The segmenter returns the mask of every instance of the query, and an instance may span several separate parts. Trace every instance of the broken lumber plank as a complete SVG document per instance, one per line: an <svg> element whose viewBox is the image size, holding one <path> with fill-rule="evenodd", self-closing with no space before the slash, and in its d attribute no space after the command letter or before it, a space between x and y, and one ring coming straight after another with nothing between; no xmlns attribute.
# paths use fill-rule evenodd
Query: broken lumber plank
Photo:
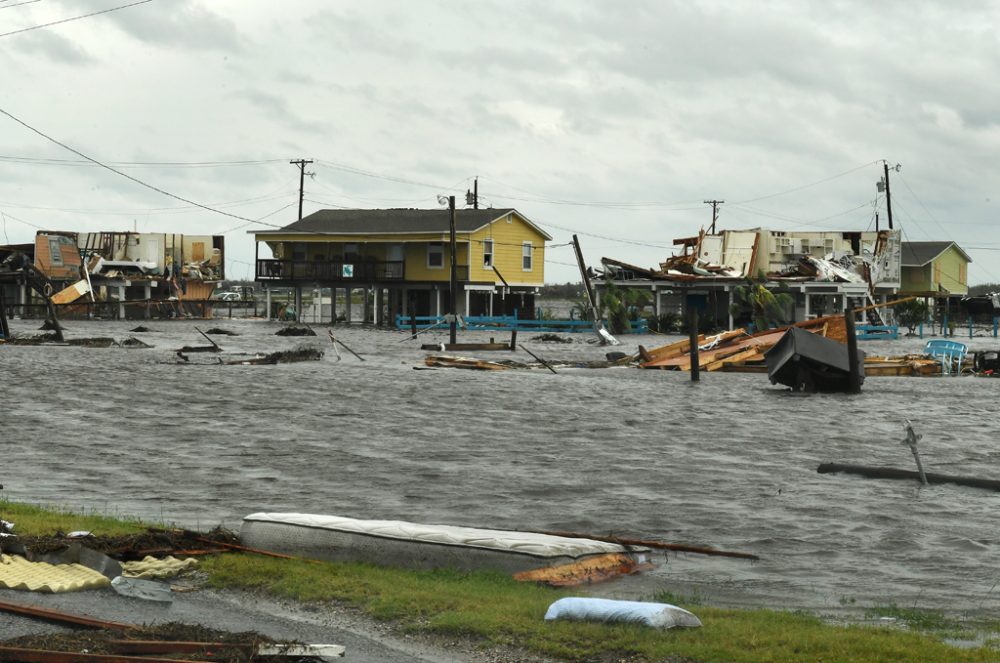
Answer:
<svg viewBox="0 0 1000 663"><path fill-rule="evenodd" d="M0 602L0 611L8 612L50 621L66 624L99 629L133 629L134 625L104 620L28 605L6 602Z"/></svg>
<svg viewBox="0 0 1000 663"><path fill-rule="evenodd" d="M831 473L848 473L873 478L913 480L919 482L920 478L918 471L893 468L832 463L823 463L817 468L817 472L822 474ZM947 483L996 491L1000 491L1000 480L984 479L970 477L925 473L928 484L940 484Z"/></svg>
<svg viewBox="0 0 1000 663"><path fill-rule="evenodd" d="M732 361L738 361L745 360L761 354L757 348L743 349L737 349L731 354L725 354L721 356L717 355L716 359L706 364L704 367L706 371L718 371L726 363Z"/></svg>
<svg viewBox="0 0 1000 663"><path fill-rule="evenodd" d="M195 661L185 661L181 659L144 657L140 656L127 656L116 654L108 655L21 648L0 646L0 661L23 663L200 663Z"/></svg>

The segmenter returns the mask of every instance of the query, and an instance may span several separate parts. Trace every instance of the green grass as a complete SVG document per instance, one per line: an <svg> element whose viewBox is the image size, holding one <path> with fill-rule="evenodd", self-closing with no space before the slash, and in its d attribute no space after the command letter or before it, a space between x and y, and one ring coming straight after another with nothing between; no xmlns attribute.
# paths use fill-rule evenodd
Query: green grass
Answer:
<svg viewBox="0 0 1000 663"><path fill-rule="evenodd" d="M0 519L15 523L14 532L19 534L44 536L75 531L90 531L99 536L118 536L144 532L149 525L133 518L125 518L94 513L78 512L67 509L44 507L8 501L0 498Z"/></svg>
<svg viewBox="0 0 1000 663"><path fill-rule="evenodd" d="M332 603L353 606L376 619L388 621L404 632L472 638L485 646L512 645L567 661L678 661L752 663L815 662L911 662L1000 661L1000 653L994 648L958 649L941 641L961 631L961 623L930 611L902 610L890 605L872 613L904 620L910 629L831 625L811 614L770 610L734 610L701 605L702 599L661 592L650 598L690 608L705 624L701 629L661 631L639 626L543 621L543 616L550 603L564 596L599 593L599 589L559 590L516 582L504 575L483 572L421 571L385 568L356 563L331 563L280 559L248 554L227 554L201 560L212 587L254 591L273 597L317 604ZM34 535L81 529L114 536L143 530L143 525L136 521L47 509L0 501L0 518L17 522L17 532ZM948 635L924 632L947 628ZM989 633L977 636L992 644Z"/></svg>

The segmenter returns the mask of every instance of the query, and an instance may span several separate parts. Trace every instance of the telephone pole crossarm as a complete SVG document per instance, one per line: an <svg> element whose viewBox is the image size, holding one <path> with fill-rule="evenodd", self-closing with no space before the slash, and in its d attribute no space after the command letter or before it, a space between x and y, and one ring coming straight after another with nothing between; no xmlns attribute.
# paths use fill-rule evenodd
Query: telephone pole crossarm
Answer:
<svg viewBox="0 0 1000 663"><path fill-rule="evenodd" d="M712 223L711 227L710 234L715 234L716 230L716 223L718 216L718 206L726 202L723 200L704 200L703 203L712 205Z"/></svg>
<svg viewBox="0 0 1000 663"><path fill-rule="evenodd" d="M302 221L303 211L304 188L305 166L308 164L312 164L314 160L299 159L297 160L292 160L288 163L299 166L300 172L300 184L299 195L298 220Z"/></svg>

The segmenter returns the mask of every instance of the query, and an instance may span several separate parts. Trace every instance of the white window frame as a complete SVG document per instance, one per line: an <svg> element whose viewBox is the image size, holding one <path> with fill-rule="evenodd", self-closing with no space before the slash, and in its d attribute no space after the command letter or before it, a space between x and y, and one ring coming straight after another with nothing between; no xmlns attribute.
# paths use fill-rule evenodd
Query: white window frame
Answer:
<svg viewBox="0 0 1000 663"><path fill-rule="evenodd" d="M427 269L444 269L444 246L443 242L428 242L427 247ZM440 256L440 264L434 266L431 262L431 257L434 253Z"/></svg>
<svg viewBox="0 0 1000 663"><path fill-rule="evenodd" d="M533 244L529 241L522 242L522 271L529 272L533 271Z"/></svg>
<svg viewBox="0 0 1000 663"><path fill-rule="evenodd" d="M494 263L494 243L492 239L483 240L483 267L489 269L493 267Z"/></svg>

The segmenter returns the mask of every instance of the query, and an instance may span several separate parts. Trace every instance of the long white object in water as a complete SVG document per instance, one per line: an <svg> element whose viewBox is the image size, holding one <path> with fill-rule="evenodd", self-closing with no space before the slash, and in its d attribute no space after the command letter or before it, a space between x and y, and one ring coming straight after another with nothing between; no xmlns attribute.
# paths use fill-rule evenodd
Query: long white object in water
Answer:
<svg viewBox="0 0 1000 663"><path fill-rule="evenodd" d="M240 533L243 546L313 558L342 561L353 560L386 565L411 566L422 568L454 568L469 570L489 568L512 572L568 563L589 557L614 553L630 553L638 550L617 544L580 538L561 537L539 533L413 523L404 521L364 520L336 516L294 513L255 513L244 517Z"/></svg>

